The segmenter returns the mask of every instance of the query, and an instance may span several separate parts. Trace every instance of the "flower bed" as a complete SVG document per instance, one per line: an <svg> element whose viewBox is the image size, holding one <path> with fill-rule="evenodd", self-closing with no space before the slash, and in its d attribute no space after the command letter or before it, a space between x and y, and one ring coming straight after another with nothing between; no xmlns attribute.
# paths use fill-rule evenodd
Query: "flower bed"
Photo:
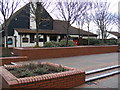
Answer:
<svg viewBox="0 0 120 90"><path fill-rule="evenodd" d="M41 75L30 76L24 77L17 77L11 73L10 74L10 69L21 68L25 66L23 65L9 65L5 67L6 66L1 66L0 68L2 71L0 72L0 76L1 75L3 79L3 84L2 82L3 88L71 88L82 84L85 83L85 72L82 71L74 68L72 68L65 66L57 64L50 63L46 62L41 62L43 63L36 63L36 65L40 65L40 64L44 65L48 65L48 66L57 68L57 71L56 70L56 69L52 71L56 71L57 72L51 72L51 70L49 74L46 73Z"/></svg>
<svg viewBox="0 0 120 90"><path fill-rule="evenodd" d="M25 65L21 67L7 67L6 69L11 73L18 78L22 78L27 77L40 75L54 73L67 71L69 70L64 68L60 65L57 67L52 66L45 64L39 64L31 63L26 65Z"/></svg>

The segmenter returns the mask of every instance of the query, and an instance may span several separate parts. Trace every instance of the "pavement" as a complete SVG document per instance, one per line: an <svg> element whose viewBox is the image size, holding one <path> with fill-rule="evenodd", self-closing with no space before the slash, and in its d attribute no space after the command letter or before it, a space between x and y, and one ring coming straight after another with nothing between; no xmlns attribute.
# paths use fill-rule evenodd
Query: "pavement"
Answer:
<svg viewBox="0 0 120 90"><path fill-rule="evenodd" d="M66 66L73 67L79 69L83 71L87 71L95 69L102 68L107 66L118 65L119 61L120 53L105 53L107 54L103 54L87 55L83 56L67 57L63 58L47 59L36 60L21 62L17 62L17 64L21 64L21 63L23 64L31 62L50 62L60 64L62 64ZM86 88L114 88L118 89L118 82L119 84L118 80L119 82L118 78L120 74L118 75L111 76L103 79L102 79L91 82L75 87L74 89L77 88L83 88L81 89Z"/></svg>
<svg viewBox="0 0 120 90"><path fill-rule="evenodd" d="M117 65L118 63L118 56L120 56L119 53L107 53L105 54L101 54L89 55L81 56L69 57L61 58L47 59L36 60L21 62L17 62L17 64L22 64L20 63L24 64L29 62L33 63L31 62L50 62L60 64L67 66L76 68L80 69L84 71L87 71L100 68L113 65Z"/></svg>
<svg viewBox="0 0 120 90"><path fill-rule="evenodd" d="M89 82L85 84L75 87L73 88L79 89L79 88L83 89L83 90L87 88L88 90L88 88L92 88L97 89L95 88L103 89L107 88L105 89L113 89L120 90L119 80L120 74L119 74L117 75L116 75L108 77L101 79L95 81Z"/></svg>

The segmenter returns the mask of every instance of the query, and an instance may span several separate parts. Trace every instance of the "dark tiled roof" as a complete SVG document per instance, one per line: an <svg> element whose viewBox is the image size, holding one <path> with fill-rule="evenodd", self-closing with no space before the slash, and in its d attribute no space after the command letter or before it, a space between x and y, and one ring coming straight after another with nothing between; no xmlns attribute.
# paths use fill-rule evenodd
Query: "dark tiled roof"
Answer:
<svg viewBox="0 0 120 90"><path fill-rule="evenodd" d="M67 26L67 22L66 21L54 20L53 26L54 30L61 32L62 34L66 34L66 29L65 29ZM69 33L69 34L74 35L78 35L78 28L76 28L72 26L70 26ZM88 32L84 30L80 30L80 34L84 36L87 36L89 34L91 36L99 36L96 34L94 34L90 32Z"/></svg>
<svg viewBox="0 0 120 90"><path fill-rule="evenodd" d="M14 29L19 33L31 33L35 34L36 32L36 30L26 29ZM62 33L52 30L39 30L38 34L39 33L44 34L60 34Z"/></svg>
<svg viewBox="0 0 120 90"><path fill-rule="evenodd" d="M118 32L108 32L110 33L120 38L120 33Z"/></svg>
<svg viewBox="0 0 120 90"><path fill-rule="evenodd" d="M67 26L67 22L65 21L58 20L54 20L53 23L53 30L39 30L39 33L46 34L67 34L66 31L66 29L65 29ZM20 33L36 33L36 31L35 30L25 29L14 29L16 30ZM78 35L78 28L77 28L70 26L69 34L74 35ZM80 34L84 36L90 35L91 36L96 36L96 37L99 35L95 34L94 34L90 32L88 32L84 30L80 30ZM27 4L15 13L12 17L15 17L20 11L25 10L23 9L29 5L29 3Z"/></svg>
<svg viewBox="0 0 120 90"><path fill-rule="evenodd" d="M53 26L53 30L39 30L39 33L44 34L66 34L66 29L65 29L67 25L66 22L67 21L54 20ZM17 32L22 33L36 33L36 31L35 30L25 29L15 29ZM78 35L78 28L76 28L72 26L70 26L69 34L72 35ZM87 36L89 34L91 36L97 36L97 35L90 32L84 31L85 30L80 30L80 35Z"/></svg>
<svg viewBox="0 0 120 90"><path fill-rule="evenodd" d="M27 3L27 4L14 13L10 18L9 16L9 20L11 20L6 24L10 24L8 23L16 17L14 16L17 16L20 12L24 10L25 11L27 12L26 8L29 7L29 3ZM1 24L4 25L4 24L5 23Z"/></svg>

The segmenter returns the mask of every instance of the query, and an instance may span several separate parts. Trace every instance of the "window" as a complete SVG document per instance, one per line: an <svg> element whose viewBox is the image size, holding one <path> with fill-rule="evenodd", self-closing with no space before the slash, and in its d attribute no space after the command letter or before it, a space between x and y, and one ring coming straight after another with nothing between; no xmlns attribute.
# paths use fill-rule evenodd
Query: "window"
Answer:
<svg viewBox="0 0 120 90"><path fill-rule="evenodd" d="M43 38L41 38L40 37L39 42L43 42Z"/></svg>
<svg viewBox="0 0 120 90"><path fill-rule="evenodd" d="M8 45L12 45L13 43L13 42L12 38L8 38Z"/></svg>
<svg viewBox="0 0 120 90"><path fill-rule="evenodd" d="M22 39L23 44L24 43L28 43L28 39L29 38L25 37L23 38Z"/></svg>
<svg viewBox="0 0 120 90"><path fill-rule="evenodd" d="M50 39L50 41L57 41L57 36L52 36L51 34Z"/></svg>

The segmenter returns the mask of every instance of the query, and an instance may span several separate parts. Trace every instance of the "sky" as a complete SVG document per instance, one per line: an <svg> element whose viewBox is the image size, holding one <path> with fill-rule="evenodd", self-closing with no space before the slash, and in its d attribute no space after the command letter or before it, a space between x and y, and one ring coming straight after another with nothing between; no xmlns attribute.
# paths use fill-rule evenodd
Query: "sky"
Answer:
<svg viewBox="0 0 120 90"><path fill-rule="evenodd" d="M110 12L114 13L118 13L118 3L120 0L99 0L102 1L106 2L106 1L111 3L111 5ZM93 27L96 27L94 25L90 25L92 26L91 31L92 32L96 33L96 30L95 32ZM21 3L21 4L18 9L25 5L25 3ZM117 31L118 30L116 25L113 30L113 31ZM58 1L56 0L50 0L53 2ZM95 0L87 0L88 1L97 1ZM83 2L84 1L86 0L84 0L79 0ZM30 1L28 0L22 0L25 1ZM2 19L1 13L0 16ZM84 28L85 30L87 29L85 28ZM9 0L11 1L13 0ZM65 0L67 1L69 0ZM32 0L32 1L33 1L34 0ZM52 15L52 14L51 13L51 15ZM54 15L53 14L53 16L54 16ZM57 19L57 18L56 17L56 19ZM74 26L75 26L75 25L74 24Z"/></svg>

